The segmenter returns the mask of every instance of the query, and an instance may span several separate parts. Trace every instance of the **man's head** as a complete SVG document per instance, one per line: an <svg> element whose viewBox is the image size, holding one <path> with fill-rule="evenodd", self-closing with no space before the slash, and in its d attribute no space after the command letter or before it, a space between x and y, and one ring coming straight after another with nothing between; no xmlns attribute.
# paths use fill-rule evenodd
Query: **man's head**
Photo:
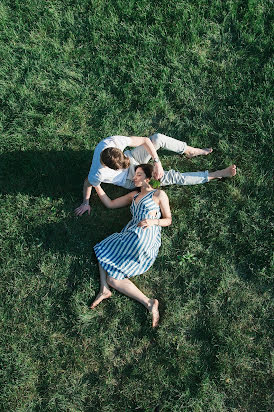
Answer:
<svg viewBox="0 0 274 412"><path fill-rule="evenodd" d="M100 157L101 163L110 168L114 170L125 169L129 168L130 162L129 158L125 156L123 152L119 149L118 148L110 147L111 148L107 148L102 151Z"/></svg>

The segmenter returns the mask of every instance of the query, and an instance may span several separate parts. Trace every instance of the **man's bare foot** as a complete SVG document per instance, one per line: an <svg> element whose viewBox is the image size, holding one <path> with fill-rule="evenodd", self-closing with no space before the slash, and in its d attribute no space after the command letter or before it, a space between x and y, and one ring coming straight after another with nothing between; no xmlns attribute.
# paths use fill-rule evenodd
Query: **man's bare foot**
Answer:
<svg viewBox="0 0 274 412"><path fill-rule="evenodd" d="M111 297L112 294L110 290L106 288L104 288L102 292L101 290L90 307L92 309L93 309L100 303L104 300Z"/></svg>
<svg viewBox="0 0 274 412"><path fill-rule="evenodd" d="M226 177L231 177L235 176L237 172L236 167L236 165L232 165L224 169L216 171L217 172L210 172L208 176L209 181L210 180L218 178L219 179Z"/></svg>
<svg viewBox="0 0 274 412"><path fill-rule="evenodd" d="M211 153L212 153L213 149L211 148L203 148L205 149L196 148L188 146L187 146L184 153L186 156L186 158L190 159L197 156L202 155L207 155Z"/></svg>
<svg viewBox="0 0 274 412"><path fill-rule="evenodd" d="M157 299L151 299L150 302L150 304L148 308L149 312L152 314L152 327L154 328L158 326L160 317L159 315L159 311L158 309L159 303Z"/></svg>

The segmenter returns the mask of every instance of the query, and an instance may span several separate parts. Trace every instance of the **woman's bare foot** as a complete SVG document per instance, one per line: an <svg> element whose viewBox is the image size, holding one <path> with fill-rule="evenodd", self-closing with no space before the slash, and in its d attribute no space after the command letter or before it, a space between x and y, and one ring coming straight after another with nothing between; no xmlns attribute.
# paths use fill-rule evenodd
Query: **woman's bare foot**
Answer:
<svg viewBox="0 0 274 412"><path fill-rule="evenodd" d="M210 180L218 178L219 179L226 177L231 177L235 176L237 172L236 167L236 165L232 165L224 169L216 171L217 172L210 172L208 176L209 181Z"/></svg>
<svg viewBox="0 0 274 412"><path fill-rule="evenodd" d="M203 148L205 149L196 148L188 146L187 146L184 153L188 159L190 159L197 156L202 155L207 155L211 153L212 153L213 149L211 148Z"/></svg>
<svg viewBox="0 0 274 412"><path fill-rule="evenodd" d="M152 327L154 328L158 326L160 317L159 315L159 311L158 309L159 303L157 299L151 299L150 302L148 309L149 311L152 315Z"/></svg>
<svg viewBox="0 0 274 412"><path fill-rule="evenodd" d="M110 290L106 288L103 289L103 290L99 292L99 293L90 307L92 309L93 309L100 303L104 300L111 297L112 294Z"/></svg>

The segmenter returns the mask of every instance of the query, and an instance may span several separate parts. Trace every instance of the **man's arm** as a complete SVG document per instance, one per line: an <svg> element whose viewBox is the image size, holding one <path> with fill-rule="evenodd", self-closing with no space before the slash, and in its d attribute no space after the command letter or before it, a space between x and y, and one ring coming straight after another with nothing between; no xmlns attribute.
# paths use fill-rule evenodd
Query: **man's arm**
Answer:
<svg viewBox="0 0 274 412"><path fill-rule="evenodd" d="M77 216L81 216L83 214L87 211L90 216L90 209L89 200L91 195L92 187L93 187L89 182L87 177L84 182L83 189L83 201L81 205L77 208L75 209L75 213Z"/></svg>
<svg viewBox="0 0 274 412"><path fill-rule="evenodd" d="M149 138L145 137L134 136L130 136L131 140L131 146L133 147L137 147L143 145L148 153L149 153L154 161L154 168L153 174L155 179L160 179L164 174L164 172L160 161L158 157L157 152L153 144ZM156 158L157 162L155 162Z"/></svg>

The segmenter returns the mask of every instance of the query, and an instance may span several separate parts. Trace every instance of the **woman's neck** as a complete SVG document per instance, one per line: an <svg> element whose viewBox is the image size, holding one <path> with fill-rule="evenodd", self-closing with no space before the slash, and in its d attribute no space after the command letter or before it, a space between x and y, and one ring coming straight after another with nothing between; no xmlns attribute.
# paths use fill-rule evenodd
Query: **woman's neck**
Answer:
<svg viewBox="0 0 274 412"><path fill-rule="evenodd" d="M144 195L153 190L154 189L150 186L142 186L141 189L141 194Z"/></svg>

